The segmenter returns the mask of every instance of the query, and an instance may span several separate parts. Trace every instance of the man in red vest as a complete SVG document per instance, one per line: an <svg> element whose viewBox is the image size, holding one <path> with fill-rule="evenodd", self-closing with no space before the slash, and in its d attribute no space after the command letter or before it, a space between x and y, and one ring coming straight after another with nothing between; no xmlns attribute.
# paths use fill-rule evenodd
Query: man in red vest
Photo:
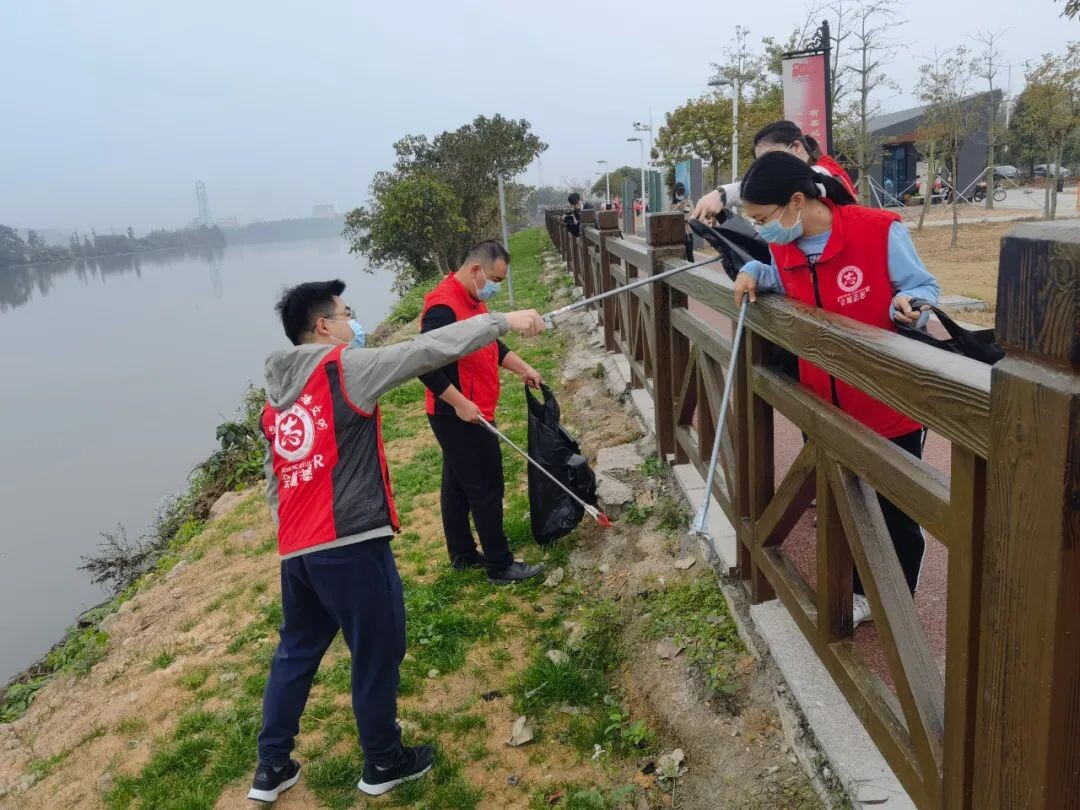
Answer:
<svg viewBox="0 0 1080 810"><path fill-rule="evenodd" d="M435 754L431 746L403 748L396 718L396 695L406 642L403 592L389 542L399 527L382 440L377 398L395 386L487 346L511 329L529 337L543 331L544 323L536 311L482 315L397 345L374 349L362 349L362 329L340 297L346 285L340 281L303 283L286 291L276 307L292 347L271 353L266 362L267 402L260 425L267 444L267 495L278 530L283 620L264 695L263 726L258 739L259 764L248 798L270 803L298 781L300 764L289 757L318 664L339 629L352 655L352 701L365 763L359 790L376 796L429 771Z"/></svg>
<svg viewBox="0 0 1080 810"><path fill-rule="evenodd" d="M495 340L472 354L420 378L428 388L426 408L430 425L443 451L441 511L448 551L453 567L460 570L483 566L491 583L506 584L536 577L544 567L514 561L503 527L504 484L501 451L498 439L477 421L480 416L493 424L500 390L499 366L519 375L531 387L540 387L541 376L503 343ZM488 312L484 302L497 294L508 271L509 254L498 241L484 241L473 247L458 270L450 274L427 295L421 317L422 334ZM469 523L470 512L484 553L478 553Z"/></svg>

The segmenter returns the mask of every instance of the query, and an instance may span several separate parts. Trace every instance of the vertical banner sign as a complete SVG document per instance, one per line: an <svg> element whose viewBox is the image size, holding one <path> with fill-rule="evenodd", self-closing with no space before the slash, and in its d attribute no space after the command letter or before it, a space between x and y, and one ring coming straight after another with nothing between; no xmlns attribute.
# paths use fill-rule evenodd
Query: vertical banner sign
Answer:
<svg viewBox="0 0 1080 810"><path fill-rule="evenodd" d="M826 53L800 55L792 55L782 61L783 79L784 117L800 127L804 134L814 138L827 150L828 88Z"/></svg>

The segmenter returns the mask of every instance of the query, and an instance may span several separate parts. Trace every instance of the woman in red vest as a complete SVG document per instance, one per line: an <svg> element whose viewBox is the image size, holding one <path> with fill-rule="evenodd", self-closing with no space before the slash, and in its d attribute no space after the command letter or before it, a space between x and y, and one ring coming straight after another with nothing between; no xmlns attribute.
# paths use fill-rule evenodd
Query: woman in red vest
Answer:
<svg viewBox="0 0 1080 810"><path fill-rule="evenodd" d="M840 164L828 155L823 153L815 139L805 135L797 125L790 121L782 120L767 125L755 134L753 142L755 157L760 158L769 152L780 151L793 155L822 175L832 177L841 183L853 200L858 197L849 175ZM719 187L699 200L693 214L694 218L704 220L715 217L724 206L740 203L740 182L733 182Z"/></svg>
<svg viewBox="0 0 1080 810"><path fill-rule="evenodd" d="M880 328L895 331L894 321L910 324L926 320L928 313L912 309L910 301L915 298L936 302L940 287L917 255L908 232L896 213L857 206L843 182L820 174L799 158L784 152L770 152L753 164L741 184L743 212L754 221L760 236L771 244L773 263L752 262L743 267L735 282L735 300L740 303L747 294L754 302L758 291L773 291ZM803 385L916 457L921 457L923 429L917 422L800 358L798 376ZM909 588L915 594L925 543L920 527L897 507L879 495L879 501ZM858 572L854 575L854 620L856 625L871 617Z"/></svg>

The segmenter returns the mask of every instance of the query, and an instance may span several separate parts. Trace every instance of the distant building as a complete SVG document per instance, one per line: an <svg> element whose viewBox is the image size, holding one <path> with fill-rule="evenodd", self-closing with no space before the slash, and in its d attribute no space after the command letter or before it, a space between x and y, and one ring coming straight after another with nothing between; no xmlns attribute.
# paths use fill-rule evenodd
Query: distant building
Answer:
<svg viewBox="0 0 1080 810"><path fill-rule="evenodd" d="M334 205L330 204L321 204L313 206L312 211L312 218L331 219L337 216Z"/></svg>
<svg viewBox="0 0 1080 810"><path fill-rule="evenodd" d="M216 226L223 229L235 229L241 227L238 218L234 217L217 218L215 221Z"/></svg>
<svg viewBox="0 0 1080 810"><path fill-rule="evenodd" d="M870 135L881 144L882 160L869 169L878 193L871 194L872 202L877 205L882 188L890 195L901 198L906 194L913 194L917 176L927 174L926 158L916 145L923 140L925 107L916 107L872 118L869 122ZM957 190L970 197L970 186L987 168L990 121L995 104L1001 110L1002 92L997 89L991 93L980 93L965 98L961 103L967 106L974 125L962 144L958 158L958 177L951 183ZM939 172L947 179L948 171L939 163Z"/></svg>

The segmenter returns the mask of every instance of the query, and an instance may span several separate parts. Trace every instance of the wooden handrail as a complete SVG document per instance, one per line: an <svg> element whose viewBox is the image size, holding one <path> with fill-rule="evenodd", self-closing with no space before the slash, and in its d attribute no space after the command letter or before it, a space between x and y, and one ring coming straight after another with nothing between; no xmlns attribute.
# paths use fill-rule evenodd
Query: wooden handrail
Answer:
<svg viewBox="0 0 1080 810"><path fill-rule="evenodd" d="M734 403L726 421L715 496L738 533L736 571L753 602L779 596L917 805L928 810L1080 808L1080 393L1080 226L1022 226L1002 242L997 334L1011 354L994 368L779 296L761 295L746 318L747 340L737 359ZM602 316L606 345L626 354L634 387L653 393L659 452L680 463L692 462L704 476L716 425L723 370L732 350L729 336L697 313L703 307L734 321L733 285L723 273L702 267L611 299ZM610 217L602 230L583 224L579 241L567 235L561 212L547 212L545 225L576 279L604 291L681 264L682 217L673 213L647 216L647 242L622 238ZM949 475L896 446L767 364L773 346L787 350L925 425L953 443ZM879 493L948 548L948 594L945 673L939 674L883 522ZM861 659L851 628L853 562L857 566L871 604L896 694ZM812 589L783 553L780 544L816 495L817 501L817 590ZM802 429L807 443L782 481L776 482L773 443L774 413Z"/></svg>

